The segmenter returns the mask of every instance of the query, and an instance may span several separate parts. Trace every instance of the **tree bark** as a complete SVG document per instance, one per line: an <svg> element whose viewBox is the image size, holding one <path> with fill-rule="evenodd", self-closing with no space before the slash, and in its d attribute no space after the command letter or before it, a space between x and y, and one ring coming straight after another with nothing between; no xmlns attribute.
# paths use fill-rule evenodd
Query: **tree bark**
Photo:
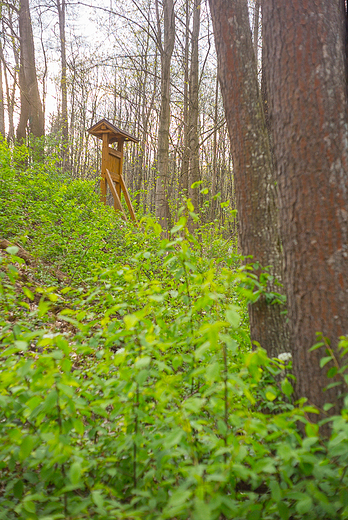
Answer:
<svg viewBox="0 0 348 520"><path fill-rule="evenodd" d="M61 149L62 167L63 172L65 172L67 168L69 160L68 126L68 109L67 86L67 71L66 48L65 22L66 6L66 0L56 0L56 5L58 14L60 38L61 69L61 121L62 143Z"/></svg>
<svg viewBox="0 0 348 520"><path fill-rule="evenodd" d="M158 42L161 60L161 102L159 123L158 136L157 174L156 185L156 215L160 224L164 230L168 229L169 209L166 192L168 183L168 167L169 145L170 109L170 72L171 60L174 47L175 35L175 26L174 7L173 0L163 0L163 16L164 20L163 31L163 45L161 36L158 0L156 0L156 5L158 28Z"/></svg>
<svg viewBox="0 0 348 520"><path fill-rule="evenodd" d="M189 188L188 192L195 210L199 212L199 188L191 188L192 184L200 180L199 169L199 152L198 129L199 101L199 58L198 45L200 25L201 0L194 0L193 9L192 47L191 54L191 60L189 86L189 149L190 153L189 158Z"/></svg>
<svg viewBox="0 0 348 520"><path fill-rule="evenodd" d="M213 139L212 162L212 171L211 194L211 220L214 220L216 217L217 202L215 198L214 198L217 192L217 175L218 153L217 139L218 133L218 108L219 94L219 90L218 73L216 77L215 88L215 94L214 117L214 128Z"/></svg>
<svg viewBox="0 0 348 520"><path fill-rule="evenodd" d="M3 65L0 59L0 136L5 137L5 119L4 100L3 79L2 75L2 71Z"/></svg>
<svg viewBox="0 0 348 520"><path fill-rule="evenodd" d="M185 0L185 36L184 59L184 81L183 104L183 147L181 171L181 187L188 195L188 182L189 160L189 117L188 119L189 111L189 93L188 89L189 79L189 52L190 30L190 0Z"/></svg>
<svg viewBox="0 0 348 520"><path fill-rule="evenodd" d="M19 12L20 55L20 65L19 80L21 95L20 93L21 103L20 118L17 130L17 139L20 141L25 140L27 132L27 124L29 121L29 132L35 137L40 137L44 135L44 122L42 106L39 91L35 63L35 55L32 28L29 6L29 0L21 0Z"/></svg>
<svg viewBox="0 0 348 520"><path fill-rule="evenodd" d="M338 337L348 333L348 185L347 93L345 41L345 9L342 0L318 0L314 3L277 0L263 0L263 25L265 70L275 158L277 167L276 174L280 199L281 230L285 261L285 285L287 291L294 373L297 378L295 396L306 396L310 402L320 407L327 401L336 405L329 413L336 413L340 407L339 397L340 387L333 388L324 394L321 390L330 382L326 377L326 368L320 370L319 361L324 354L322 350L309 353L310 348L316 341L316 332L320 331L330 339L333 350L337 353Z"/></svg>
<svg viewBox="0 0 348 520"><path fill-rule="evenodd" d="M264 117L257 76L257 69L250 29L247 0L210 0L210 8L212 16L218 60L219 77L231 142L234 171L235 187L239 224L239 238L242 255L247 256L252 255L254 262L258 262L263 266L272 266L271 274L282 281L282 259L279 235L274 183L272 182L273 168L269 139ZM289 351L289 338L285 315L281 306L268 304L263 297L249 307L251 339L260 343L270 356L277 356L280 352ZM275 288L270 284L269 289Z"/></svg>

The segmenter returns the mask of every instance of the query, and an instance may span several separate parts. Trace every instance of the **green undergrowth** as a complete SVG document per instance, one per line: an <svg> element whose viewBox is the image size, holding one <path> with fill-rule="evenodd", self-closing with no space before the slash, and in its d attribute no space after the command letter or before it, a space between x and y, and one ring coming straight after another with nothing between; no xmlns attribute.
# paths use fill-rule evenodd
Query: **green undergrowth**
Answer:
<svg viewBox="0 0 348 520"><path fill-rule="evenodd" d="M309 423L305 414L314 410L303 402L292 403L291 362L269 359L261 348L251 351L246 305L265 294L266 271L258 281L247 266L242 268L234 247L212 229L198 240L187 231L187 216L192 209L188 201L168 239L162 241L158 224L149 217L142 219L139 228L118 219L110 208L100 205L94 183L61 176L54 164L34 165L22 170L16 165L18 150L13 155L4 144L0 149L0 237L14 244L1 253L0 277L0 519L176 519L180 520L251 519L348 519L348 438L347 411L332 419L332 438L321 439L317 425ZM35 259L28 266L19 256L22 247ZM64 273L63 281L55 276L55 268ZM348 351L348 342L342 339L342 351ZM301 435L298 425L303 423L306 433Z"/></svg>

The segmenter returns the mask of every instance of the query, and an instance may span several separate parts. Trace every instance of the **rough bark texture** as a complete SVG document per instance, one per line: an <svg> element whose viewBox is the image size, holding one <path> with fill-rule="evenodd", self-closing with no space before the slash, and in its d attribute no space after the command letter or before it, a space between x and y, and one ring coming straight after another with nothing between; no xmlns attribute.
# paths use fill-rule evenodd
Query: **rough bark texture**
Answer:
<svg viewBox="0 0 348 520"><path fill-rule="evenodd" d="M2 69L3 65L1 61L0 62L0 133L4 138L5 136L5 124L4 99L3 82L2 73Z"/></svg>
<svg viewBox="0 0 348 520"><path fill-rule="evenodd" d="M189 79L189 50L190 32L189 28L190 22L190 4L189 0L185 0L185 36L184 59L184 83L183 90L184 88L183 105L183 124L184 128L183 143L183 150L181 172L181 183L182 189L186 190L186 195L188 192L188 182L189 160L189 101L188 97L189 93L188 91Z"/></svg>
<svg viewBox="0 0 348 520"><path fill-rule="evenodd" d="M199 190L197 187L192 189L191 186L200 179L199 170L199 151L198 128L199 98L198 100L199 88L199 61L198 44L200 28L200 22L201 0L194 0L193 11L192 47L191 56L190 78L189 83L189 148L190 152L189 161L189 195L197 212L199 209ZM190 222L192 228L194 223Z"/></svg>
<svg viewBox="0 0 348 520"><path fill-rule="evenodd" d="M233 157L235 186L239 225L239 237L242 255L251 256L263 266L273 265L272 272L279 281L282 277L282 261L279 236L274 184L272 180L272 163L269 140L264 118L261 98L257 78L257 70L249 23L247 0L210 0L218 59L219 76L230 137ZM272 357L282 352L289 351L289 341L286 320L279 305L269 305L263 298L249 308L251 339L260 343Z"/></svg>
<svg viewBox="0 0 348 520"><path fill-rule="evenodd" d="M168 229L168 224L169 212L166 194L168 179L169 130L170 122L170 71L171 59L174 47L175 35L175 24L173 0L163 0L163 15L164 19L163 32L163 44L162 44L159 18L158 14L158 36L161 60L161 100L160 115L158 135L158 148L157 169L158 171L156 185L156 215L163 229ZM157 14L158 12L158 4L156 0Z"/></svg>
<svg viewBox="0 0 348 520"><path fill-rule="evenodd" d="M57 0L56 4L57 8L59 24L60 40L61 64L61 112L61 121L62 143L61 151L62 163L62 167L63 171L66 171L68 164L69 158L68 135L68 110L67 87L67 71L66 48L65 23L66 4L65 0Z"/></svg>
<svg viewBox="0 0 348 520"><path fill-rule="evenodd" d="M2 48L2 44L0 40L0 133L4 138L5 136L5 117L4 100L3 79L3 67L6 67L5 66L2 61L3 55ZM0 17L2 17L2 5L0 5ZM4 70L5 74L6 76L6 70L5 72Z"/></svg>
<svg viewBox="0 0 348 520"><path fill-rule="evenodd" d="M316 342L316 332L321 330L331 341L336 351L338 336L348 333L348 181L347 90L345 56L345 20L344 3L340 0L293 1L275 0L263 0L263 24L265 71L269 91L268 102L271 115L274 150L276 161L280 208L282 238L285 260L285 284L287 292L291 338L294 362L294 372L297 378L296 397L304 396L319 407L326 401L336 404L331 412L338 411L340 404L337 400L340 388L336 387L324 394L320 391L329 383L325 376L327 368L320 369L319 360L324 354L322 350L309 353L309 348Z"/></svg>
<svg viewBox="0 0 348 520"><path fill-rule="evenodd" d="M40 137L44 135L44 120L41 100L40 98L35 65L35 55L32 28L29 7L29 0L21 0L20 4L19 15L20 51L20 66L19 79L21 95L20 94L21 102L20 120L17 129L17 140L24 140L26 137L27 124L29 121L29 131L36 137Z"/></svg>

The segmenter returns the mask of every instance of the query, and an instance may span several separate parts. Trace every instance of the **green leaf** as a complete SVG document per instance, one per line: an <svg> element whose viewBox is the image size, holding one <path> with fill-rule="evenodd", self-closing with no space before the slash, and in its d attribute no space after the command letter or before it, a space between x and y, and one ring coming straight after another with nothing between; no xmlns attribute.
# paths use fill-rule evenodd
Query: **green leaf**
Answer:
<svg viewBox="0 0 348 520"><path fill-rule="evenodd" d="M278 392L274 387L270 386L269 385L266 389L265 395L266 397L269 401L273 401L277 398Z"/></svg>
<svg viewBox="0 0 348 520"><path fill-rule="evenodd" d="M13 491L14 495L17 499L21 499L23 494L24 486L23 480L19 480L14 484Z"/></svg>
<svg viewBox="0 0 348 520"><path fill-rule="evenodd" d="M18 350L25 352L26 351L28 347L28 343L26 341L18 340L16 341L14 341L14 345L16 346Z"/></svg>
<svg viewBox="0 0 348 520"><path fill-rule="evenodd" d="M76 485L80 481L82 473L82 469L81 464L80 462L74 462L71 466L69 470L69 477L72 484Z"/></svg>
<svg viewBox="0 0 348 520"><path fill-rule="evenodd" d="M270 486L272 498L276 503L280 502L282 498L282 494L281 489L277 481L273 480L270 482Z"/></svg>
<svg viewBox="0 0 348 520"><path fill-rule="evenodd" d="M35 438L29 435L25 437L24 437L20 448L19 455L21 460L23 460L27 459L30 454L31 453L35 443Z"/></svg>
<svg viewBox="0 0 348 520"><path fill-rule="evenodd" d="M196 359L199 360L203 358L204 358L205 353L209 350L210 346L210 341L205 341L201 346L197 348L194 354Z"/></svg>
<svg viewBox="0 0 348 520"><path fill-rule="evenodd" d="M288 380L287 378L286 378L282 380L281 385L282 392L287 396L289 397L293 392L293 388L291 384Z"/></svg>
<svg viewBox="0 0 348 520"><path fill-rule="evenodd" d="M14 255L16 255L18 253L19 249L19 247L15 246L10 246L6 248L6 250L9 254Z"/></svg>
<svg viewBox="0 0 348 520"><path fill-rule="evenodd" d="M22 289L24 294L25 294L25 296L31 300L34 300L34 293L28 289L28 288L24 286Z"/></svg>
<svg viewBox="0 0 348 520"><path fill-rule="evenodd" d="M177 370L182 364L182 358L178 356L175 356L172 361L172 363L174 370Z"/></svg>
<svg viewBox="0 0 348 520"><path fill-rule="evenodd" d="M304 498L298 502L297 501L296 507L296 511L301 515L303 515L307 513L311 510L313 506L313 502L311 497L310 496L306 496L308 497Z"/></svg>
<svg viewBox="0 0 348 520"><path fill-rule="evenodd" d="M127 330L128 330L134 327L139 320L139 318L134 314L129 314L123 317L123 319Z"/></svg>
<svg viewBox="0 0 348 520"><path fill-rule="evenodd" d="M183 224L178 224L171 229L170 232L172 234L173 234L181 230L185 227L185 223L181 223Z"/></svg>
<svg viewBox="0 0 348 520"><path fill-rule="evenodd" d="M316 350L325 345L325 343L323 342L319 342L317 343L312 347L309 349L310 352Z"/></svg>
<svg viewBox="0 0 348 520"><path fill-rule="evenodd" d="M332 378L336 375L338 371L337 367L333 366L335 367L332 367L328 370L327 375L328 378Z"/></svg>
<svg viewBox="0 0 348 520"><path fill-rule="evenodd" d="M82 436L83 435L85 430L83 422L79 419L74 418L73 421L73 425L75 430L78 434Z"/></svg>
<svg viewBox="0 0 348 520"><path fill-rule="evenodd" d="M36 510L36 506L34 502L28 500L23 503L23 509L29 513L35 514Z"/></svg>
<svg viewBox="0 0 348 520"><path fill-rule="evenodd" d="M142 386L145 382L149 375L149 370L147 369L143 369L136 375L135 379L139 386Z"/></svg>
<svg viewBox="0 0 348 520"><path fill-rule="evenodd" d="M165 436L163 439L163 444L167 450L168 449L169 449L176 445L180 444L182 438L184 437L185 433L182 429L177 428L173 431Z"/></svg>
<svg viewBox="0 0 348 520"><path fill-rule="evenodd" d="M202 181L198 181L194 182L191 186L191 189L193 189L199 186L204 182Z"/></svg>
<svg viewBox="0 0 348 520"><path fill-rule="evenodd" d="M217 380L219 378L220 372L220 364L216 362L215 362L207 366L205 373L205 377L208 382L212 382Z"/></svg>
<svg viewBox="0 0 348 520"><path fill-rule="evenodd" d="M309 437L318 437L319 433L319 425L314 423L306 423L305 427L306 435Z"/></svg>
<svg viewBox="0 0 348 520"><path fill-rule="evenodd" d="M104 500L102 495L102 491L98 490L93 490L92 493L92 499L96 506L102 509L104 505Z"/></svg>
<svg viewBox="0 0 348 520"><path fill-rule="evenodd" d="M47 313L51 306L51 302L47 301L42 298L41 297L38 307L38 315L40 318L47 314Z"/></svg>
<svg viewBox="0 0 348 520"><path fill-rule="evenodd" d="M58 360L59 360L63 359L64 355L64 353L60 350L54 350L54 351L50 353L50 355L53 359Z"/></svg>
<svg viewBox="0 0 348 520"><path fill-rule="evenodd" d="M330 356L325 357L321 358L320 363L320 367L323 368L326 364L332 360L332 357Z"/></svg>
<svg viewBox="0 0 348 520"><path fill-rule="evenodd" d="M234 306L230 306L225 312L226 318L230 325L234 328L238 328L240 321L240 314L236 311L240 309L239 308Z"/></svg>
<svg viewBox="0 0 348 520"><path fill-rule="evenodd" d="M279 515L281 519L282 520L288 520L290 515L290 512L288 507L285 503L281 502L278 502L277 504Z"/></svg>
<svg viewBox="0 0 348 520"><path fill-rule="evenodd" d="M138 358L134 365L136 369L141 369L148 366L151 362L151 357L149 356L143 356L143 357Z"/></svg>
<svg viewBox="0 0 348 520"><path fill-rule="evenodd" d="M257 473L261 472L270 473L274 473L276 472L276 468L273 460L269 456L264 458L257 461L256 462L253 467L253 471L257 472Z"/></svg>

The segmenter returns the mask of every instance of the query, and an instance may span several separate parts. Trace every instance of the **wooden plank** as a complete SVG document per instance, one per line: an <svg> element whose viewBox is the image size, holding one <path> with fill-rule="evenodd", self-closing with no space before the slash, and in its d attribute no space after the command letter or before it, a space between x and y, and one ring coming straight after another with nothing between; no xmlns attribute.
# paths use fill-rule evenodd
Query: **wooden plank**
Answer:
<svg viewBox="0 0 348 520"><path fill-rule="evenodd" d="M117 146L117 150L121 155L119 162L119 169L118 171L122 180L123 168L123 151L124 139L120 139L118 142ZM119 197L121 197L121 191L122 187L121 184L117 184L116 187L117 190L119 194ZM128 206L128 203L126 199L127 204Z"/></svg>
<svg viewBox="0 0 348 520"><path fill-rule="evenodd" d="M112 178L108 169L106 171L106 179L109 185L111 191L114 198L114 205L115 211L119 210L121 213L122 218L127 221L127 218L123 208L121 204L120 199L115 188Z"/></svg>
<svg viewBox="0 0 348 520"><path fill-rule="evenodd" d="M103 141L102 150L102 155L101 176L101 200L105 205L106 203L106 183L105 176L108 164L107 165L108 153L108 134L104 133L103 133L102 137Z"/></svg>
<svg viewBox="0 0 348 520"><path fill-rule="evenodd" d="M111 177L114 182L120 183L120 176L119 174L112 171L110 172L109 172Z"/></svg>
<svg viewBox="0 0 348 520"><path fill-rule="evenodd" d="M109 147L108 149L108 153L113 156L121 159L122 157L122 155L120 151L114 149Z"/></svg>
<svg viewBox="0 0 348 520"><path fill-rule="evenodd" d="M120 182L124 195L132 220L138 225L137 223L135 214L128 191L123 178L121 174L120 178Z"/></svg>

